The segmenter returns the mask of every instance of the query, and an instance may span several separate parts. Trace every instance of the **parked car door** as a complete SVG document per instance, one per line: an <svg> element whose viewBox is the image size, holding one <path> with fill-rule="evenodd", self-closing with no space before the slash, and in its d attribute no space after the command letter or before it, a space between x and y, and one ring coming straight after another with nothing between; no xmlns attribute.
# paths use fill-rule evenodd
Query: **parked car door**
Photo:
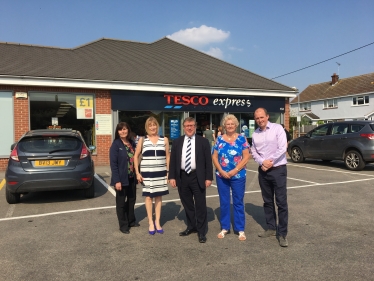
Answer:
<svg viewBox="0 0 374 281"><path fill-rule="evenodd" d="M327 135L323 141L323 147L325 158L321 158L327 160L342 159L344 150L347 147L348 143L348 129L349 125L348 124L340 123L335 123L337 124L332 124L331 129L331 134Z"/></svg>
<svg viewBox="0 0 374 281"><path fill-rule="evenodd" d="M318 127L313 130L307 134L308 137L306 138L305 143L305 147L304 156L308 158L312 158L321 159L324 154L324 142L329 133L329 130L331 126L330 124L326 124Z"/></svg>

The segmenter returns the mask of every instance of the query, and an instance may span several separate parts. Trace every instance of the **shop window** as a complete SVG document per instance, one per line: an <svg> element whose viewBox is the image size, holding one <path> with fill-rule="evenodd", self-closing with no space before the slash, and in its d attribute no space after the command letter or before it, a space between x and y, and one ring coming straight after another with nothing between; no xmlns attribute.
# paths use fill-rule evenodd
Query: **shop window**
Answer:
<svg viewBox="0 0 374 281"><path fill-rule="evenodd" d="M88 146L92 145L96 146L94 111L94 96L85 94L59 93L32 92L29 96L30 102L30 121L31 129L71 129L80 131Z"/></svg>
<svg viewBox="0 0 374 281"><path fill-rule="evenodd" d="M14 126L13 119L14 121L13 106L13 101L12 92L0 92L0 120L9 120L5 122L2 122L1 126L0 143L1 143L0 150L0 156L9 157L10 153L10 147L14 142Z"/></svg>
<svg viewBox="0 0 374 281"><path fill-rule="evenodd" d="M160 126L159 134L162 135L164 134L162 119L162 113L158 112L146 111L120 111L119 114L119 122L125 122L130 126L131 130L133 133L133 137L140 136L144 136L146 135L145 126L145 121L151 116L155 117L157 120Z"/></svg>

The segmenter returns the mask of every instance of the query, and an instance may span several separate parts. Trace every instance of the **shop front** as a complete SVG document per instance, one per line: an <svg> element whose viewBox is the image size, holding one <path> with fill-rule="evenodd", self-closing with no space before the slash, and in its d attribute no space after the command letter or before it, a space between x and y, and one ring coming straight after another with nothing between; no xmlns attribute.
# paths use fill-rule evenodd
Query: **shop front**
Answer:
<svg viewBox="0 0 374 281"><path fill-rule="evenodd" d="M262 107L266 108L269 113L271 122L280 123L284 122L285 104L285 97L274 97L252 96L246 95L230 96L206 94L189 94L158 92L118 91L111 91L111 95L114 126L119 122L123 121L128 123L135 134L141 136L145 135L144 121L150 116L154 116L158 121L160 125L160 129L159 134L168 137L171 142L183 134L182 125L183 119L189 116L196 118L197 128L196 133L202 135L208 124L210 129L215 130L221 125L221 120L225 114L233 114L238 118L240 125L237 130L250 139L252 134L255 129L254 112L257 108Z"/></svg>
<svg viewBox="0 0 374 281"><path fill-rule="evenodd" d="M93 145L96 146L94 112L94 94L88 94L60 92L29 92L30 120L30 130L41 129L72 129L80 131L85 140L86 144L89 146Z"/></svg>

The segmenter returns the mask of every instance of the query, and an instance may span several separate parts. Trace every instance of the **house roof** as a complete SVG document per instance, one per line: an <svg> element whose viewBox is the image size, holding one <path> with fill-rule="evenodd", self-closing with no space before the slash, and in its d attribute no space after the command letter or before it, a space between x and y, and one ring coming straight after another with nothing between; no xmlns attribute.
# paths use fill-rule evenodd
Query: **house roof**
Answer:
<svg viewBox="0 0 374 281"><path fill-rule="evenodd" d="M97 81L108 81L176 85L245 89L278 91L295 93L294 89L223 61L181 44L166 37L152 43L145 43L108 39L104 38L72 49L17 44L11 43L0 43L0 76L34 77L45 78L78 79Z"/></svg>
<svg viewBox="0 0 374 281"><path fill-rule="evenodd" d="M316 114L309 112L311 113L306 113L301 116L306 117L312 120L318 120L320 119L319 116L315 115Z"/></svg>
<svg viewBox="0 0 374 281"><path fill-rule="evenodd" d="M331 81L322 83L309 85L306 89L299 94L299 98L295 98L289 103L294 104L300 102L307 102L317 100L333 98L358 94L374 92L374 73L367 74L351 77L337 80L339 81L333 85L332 85Z"/></svg>

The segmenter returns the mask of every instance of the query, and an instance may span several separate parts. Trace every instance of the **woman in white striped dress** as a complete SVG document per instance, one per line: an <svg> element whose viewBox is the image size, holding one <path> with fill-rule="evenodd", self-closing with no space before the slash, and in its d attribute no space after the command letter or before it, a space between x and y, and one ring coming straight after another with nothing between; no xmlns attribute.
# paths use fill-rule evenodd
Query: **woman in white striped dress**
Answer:
<svg viewBox="0 0 374 281"><path fill-rule="evenodd" d="M149 224L149 234L154 235L156 232L162 234L164 231L160 224L162 196L168 194L167 176L169 164L169 143L168 138L164 137L158 135L159 127L158 121L153 117L149 117L146 121L145 128L147 135L139 140L134 157L134 165L135 167L137 180L143 185L143 191L142 195L145 196L145 203ZM153 222L153 197L155 201L155 219ZM141 153L142 157L139 172L139 157Z"/></svg>

